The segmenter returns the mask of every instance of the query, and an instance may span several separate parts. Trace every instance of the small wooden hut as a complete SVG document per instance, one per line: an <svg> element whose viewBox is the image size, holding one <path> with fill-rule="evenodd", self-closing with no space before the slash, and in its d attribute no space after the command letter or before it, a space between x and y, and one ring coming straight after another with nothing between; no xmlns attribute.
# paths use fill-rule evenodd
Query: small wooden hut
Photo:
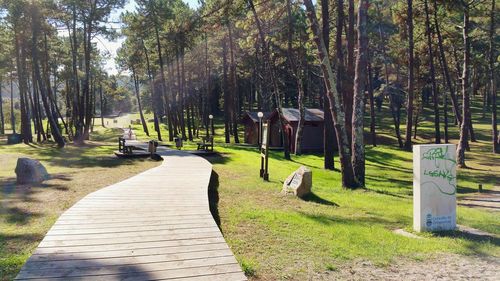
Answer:
<svg viewBox="0 0 500 281"><path fill-rule="evenodd" d="M240 123L244 125L245 129L244 138L244 142L248 144L258 145L259 131L259 121L258 112L244 112ZM268 118L271 114L271 112L265 112L263 118L262 123L267 122Z"/></svg>
<svg viewBox="0 0 500 281"><path fill-rule="evenodd" d="M301 144L302 148L302 152L323 152L323 140L324 113L322 109L311 108L305 108L305 121L303 131L303 135ZM282 108L283 113L282 117L286 123L284 131L289 141L289 148L292 153L295 153L295 141L300 114L298 109L292 108ZM271 128L270 147L283 147L282 134L279 117L277 111L274 111L269 117L271 124Z"/></svg>

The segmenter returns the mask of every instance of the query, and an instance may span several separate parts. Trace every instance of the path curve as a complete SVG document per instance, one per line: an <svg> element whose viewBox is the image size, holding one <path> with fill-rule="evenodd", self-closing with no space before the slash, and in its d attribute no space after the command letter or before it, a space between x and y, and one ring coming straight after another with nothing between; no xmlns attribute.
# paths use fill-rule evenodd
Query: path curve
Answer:
<svg viewBox="0 0 500 281"><path fill-rule="evenodd" d="M123 181L101 189L86 196L60 216L18 274L15 280L214 280L246 280L234 256L226 243L209 210L208 187L213 166L203 158L185 152L169 150L158 153L165 159L161 165Z"/></svg>

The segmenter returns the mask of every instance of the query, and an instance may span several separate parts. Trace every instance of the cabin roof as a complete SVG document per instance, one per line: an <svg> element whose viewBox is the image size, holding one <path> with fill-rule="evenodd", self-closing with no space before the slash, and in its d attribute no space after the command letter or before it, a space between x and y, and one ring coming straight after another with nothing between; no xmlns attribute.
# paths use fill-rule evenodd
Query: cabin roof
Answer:
<svg viewBox="0 0 500 281"><path fill-rule="evenodd" d="M242 119L248 118L252 121L256 123L259 122L258 113L259 112L245 112L243 117ZM268 119L271 116L272 112L262 112L264 113L263 120L264 121Z"/></svg>
<svg viewBox="0 0 500 281"><path fill-rule="evenodd" d="M324 120L324 114L323 110L315 108L306 108L305 111L305 121L312 122L323 122ZM282 108L283 116L287 121L292 122L298 122L299 120L300 114L298 109L294 108Z"/></svg>

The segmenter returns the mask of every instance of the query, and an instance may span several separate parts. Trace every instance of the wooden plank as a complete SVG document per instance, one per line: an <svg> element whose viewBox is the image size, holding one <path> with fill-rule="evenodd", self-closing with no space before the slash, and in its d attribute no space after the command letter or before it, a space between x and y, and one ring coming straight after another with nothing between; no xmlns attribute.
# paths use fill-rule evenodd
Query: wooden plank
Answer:
<svg viewBox="0 0 500 281"><path fill-rule="evenodd" d="M189 281L243 281L248 279L240 272L236 272L234 273L226 273L213 275L195 276L189 277ZM170 278L168 279L157 279L159 280L180 281L184 281L187 279L183 278Z"/></svg>
<svg viewBox="0 0 500 281"><path fill-rule="evenodd" d="M187 278L220 274L242 272L237 263L232 264L227 264L195 267L191 268L181 268L168 270L146 271L142 271L139 269L138 271L124 272L116 274L94 275L79 277L63 277L65 276L50 279L73 280L75 281L80 280L89 280L89 278L96 281L100 280L104 281L113 280L122 280L126 281L133 280L157 280L177 278ZM21 280L47 280L43 278L34 278L32 279L18 279Z"/></svg>
<svg viewBox="0 0 500 281"><path fill-rule="evenodd" d="M194 218L190 219L181 219L159 220L147 220L130 221L126 220L123 222L118 222L112 223L108 222L98 223L76 223L72 225L78 226L78 229L105 229L125 227L149 226L170 225L194 224L195 223L204 223L208 221L211 223L210 218ZM61 230L72 229L70 224L66 224L56 223L50 230Z"/></svg>
<svg viewBox="0 0 500 281"><path fill-rule="evenodd" d="M221 257L211 257L199 259L195 259L175 261L169 261L141 264L140 266L136 265L103 266L68 268L35 270L27 270L18 278L22 279L37 278L44 277L42 278L75 277L102 275L112 275L125 273L135 273L165 270L192 268L194 267L233 264L236 262L233 256L223 256Z"/></svg>
<svg viewBox="0 0 500 281"><path fill-rule="evenodd" d="M222 250L217 250L193 252L179 253L163 255L156 255L142 256L101 259L73 260L55 261L33 262L32 264L28 259L28 263L23 268L23 270L28 270L32 271L37 270L65 268L82 268L93 267L101 265L111 266L132 265L151 263L159 262L176 261L195 259L200 259L212 257L232 256L231 250L227 249Z"/></svg>
<svg viewBox="0 0 500 281"><path fill-rule="evenodd" d="M152 230L142 231L134 232L136 231L126 232L107 233L87 234L58 235L46 235L44 239L46 241L62 240L71 239L78 239L82 240L91 239L104 239L108 238L109 239L141 237L145 238L151 235L159 236L157 235L165 235L185 234L198 233L213 232L218 230L218 227L208 227L186 228L182 229L162 230Z"/></svg>
<svg viewBox="0 0 500 281"><path fill-rule="evenodd" d="M47 253L47 251L41 250L41 254L31 255L30 262L55 261L80 260L97 259L102 259L126 257L145 256L180 253L195 252L214 250L221 250L228 249L228 246L223 242L218 243L194 245L186 245L170 247L159 247L124 250L111 250L91 252L83 252L63 254L59 254Z"/></svg>
<svg viewBox="0 0 500 281"><path fill-rule="evenodd" d="M188 229L212 227L216 227L215 223L209 220L205 220L204 222L187 223L181 224L157 225L153 225L145 226L139 225L108 228L82 228L80 227L72 229L56 229L52 228L46 235L49 236L72 235L80 235L112 233L129 233L133 232L154 231L170 230L183 229Z"/></svg>
<svg viewBox="0 0 500 281"><path fill-rule="evenodd" d="M158 247L170 247L216 243L220 243L226 241L220 236L216 237L206 238L201 238L181 240L153 241L144 241L132 242L120 244L113 244L113 243L102 245L87 245L77 246L55 247L38 247L34 254L57 254L80 253L99 251L117 250L136 249Z"/></svg>
<svg viewBox="0 0 500 281"><path fill-rule="evenodd" d="M67 225L85 226L88 225L96 225L96 227L104 227L109 224L110 225L128 224L139 225L146 225L150 223L163 223L167 224L172 223L191 222L189 221L204 220L208 218L204 216L209 216L208 219L212 219L211 215L191 215L189 216L177 217L173 216L167 217L163 216L158 218L153 217L143 218L139 218L136 220L132 219L122 218L111 220L103 220L83 221L59 220L55 223L53 227L57 227Z"/></svg>
<svg viewBox="0 0 500 281"><path fill-rule="evenodd" d="M98 218L103 219L115 219L128 217L132 218L143 218L146 216L142 215L133 213L126 216L123 214L114 215L110 214L100 214L98 213L94 214L88 213L90 214L78 214L76 213L74 214L69 213L61 215L62 219L68 218L69 219L94 219ZM167 216L175 216L177 210L164 210L164 214L160 213L154 214L148 214L147 218L163 218ZM194 215L202 215L207 213L208 209L202 208L204 209L198 209L194 211L186 211L181 214L191 216Z"/></svg>
<svg viewBox="0 0 500 281"><path fill-rule="evenodd" d="M85 240L79 239L74 240L70 239L56 240L48 241L44 239L39 245L39 247L61 247L70 246L93 245L122 244L132 243L136 242L159 241L164 241L183 240L190 239L207 238L222 237L221 231L213 231L213 232L184 234L159 235L150 235L146 237L137 236L135 237L113 238Z"/></svg>
<svg viewBox="0 0 500 281"><path fill-rule="evenodd" d="M211 164L202 158L179 151L160 152L165 161L157 167L87 195L64 213L49 231L34 253L23 267L16 279L21 280L186 280L246 280L238 264L210 213L207 189L211 174Z"/></svg>

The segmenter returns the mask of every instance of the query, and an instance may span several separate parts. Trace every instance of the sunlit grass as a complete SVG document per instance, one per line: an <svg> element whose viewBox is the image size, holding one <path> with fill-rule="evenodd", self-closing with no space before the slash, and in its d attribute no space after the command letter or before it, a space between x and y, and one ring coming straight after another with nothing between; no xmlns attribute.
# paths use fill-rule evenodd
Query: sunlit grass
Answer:
<svg viewBox="0 0 500 281"><path fill-rule="evenodd" d="M299 280L306 279L310 270L315 272L332 271L358 259L368 260L382 267L403 256L418 261L438 253L455 253L469 255L500 256L497 240L477 240L461 237L421 234L423 239L413 239L393 234L394 229L401 228L412 231L412 154L398 149L391 118L384 107L383 112L377 116L377 131L379 138L379 147L366 146L366 189L346 190L341 188L339 171L327 171L323 169L323 157L319 155L292 156L292 161L284 161L282 151L271 151L269 167L270 181L265 183L259 177L260 159L256 147L224 143L222 120L216 117L215 149L221 156L209 157L219 178L218 190L220 199L218 206L223 234L247 274L269 280L292 278ZM132 175L157 164L145 161L117 160L111 153L117 149L117 138L121 133L120 129L110 127L128 126L129 121L138 119L138 114L131 114L125 120L107 120L107 128L102 128L97 120L90 142L86 147L67 146L63 151L50 145L32 146L0 146L2 201L0 248L2 275L9 279L13 277L61 212L68 208L87 193ZM487 190L499 183L500 168L498 156L490 153L488 120L477 118L475 125L478 142L471 144L471 151L466 153L467 163L471 169L458 170L458 198L476 192L479 183ZM21 155L39 159L52 174L60 174L68 177L49 181L45 187L35 187L25 190L17 188L13 182L15 162ZM500 235L500 217L498 213L459 206L457 212L457 223ZM313 193L304 200L281 194L282 181L302 164L313 170ZM419 136L415 143L433 142L432 112L426 110L426 118L419 123ZM152 122L148 122L150 137L146 136L141 125L131 125L140 140L157 139ZM451 143L457 143L458 129L450 122ZM166 126L161 124L164 143L170 145ZM186 141L183 149L189 150L196 149L196 139L192 142ZM206 134L201 128L200 137ZM151 115L146 113L146 119L151 119ZM480 109L476 107L474 117ZM404 134L404 123L400 130ZM335 164L339 168L338 157Z"/></svg>

